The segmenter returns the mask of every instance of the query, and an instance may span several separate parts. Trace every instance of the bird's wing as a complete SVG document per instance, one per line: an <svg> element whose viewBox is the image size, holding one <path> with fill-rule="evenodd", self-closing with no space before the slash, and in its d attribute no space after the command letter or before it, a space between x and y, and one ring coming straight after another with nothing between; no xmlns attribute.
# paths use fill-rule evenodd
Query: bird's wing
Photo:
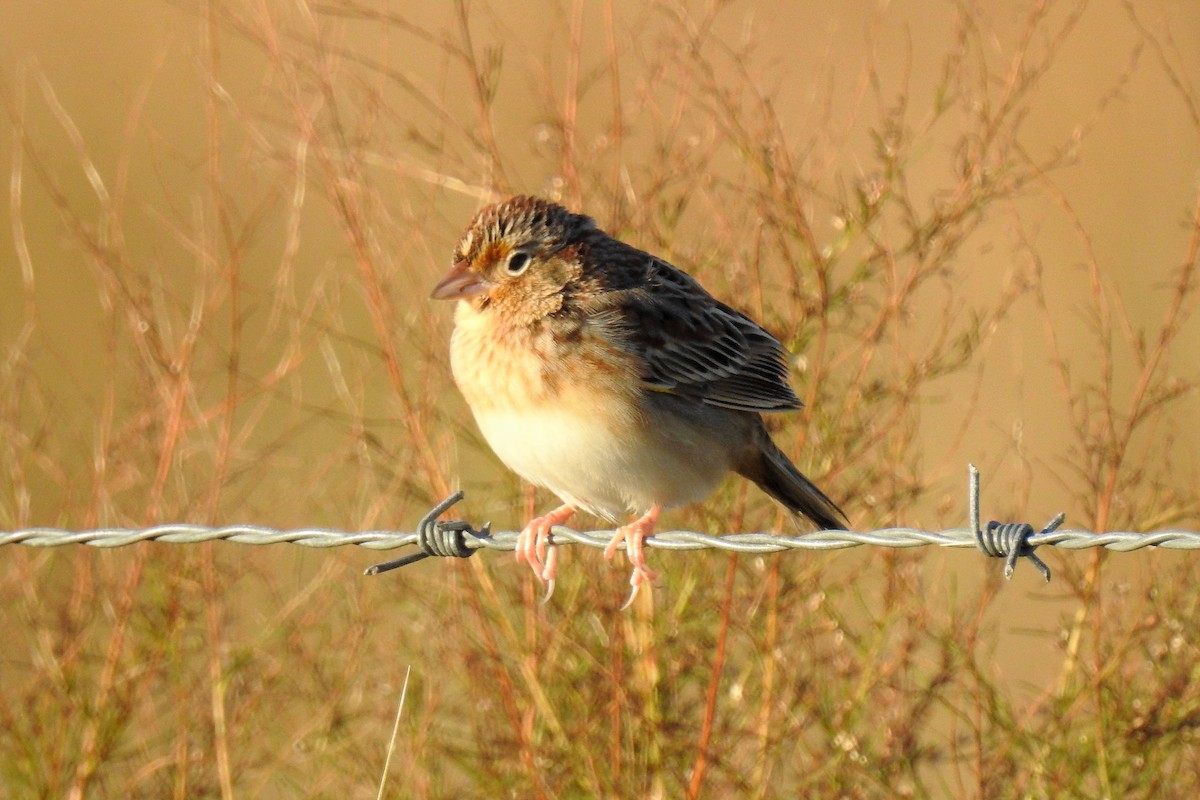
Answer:
<svg viewBox="0 0 1200 800"><path fill-rule="evenodd" d="M694 398L713 406L743 411L762 412L793 410L802 406L788 382L788 356L783 344L751 319L714 299L690 276L661 259L646 255L644 279L635 286L605 293L603 313L622 328L624 344L638 355L643 365L642 383L648 389Z"/></svg>

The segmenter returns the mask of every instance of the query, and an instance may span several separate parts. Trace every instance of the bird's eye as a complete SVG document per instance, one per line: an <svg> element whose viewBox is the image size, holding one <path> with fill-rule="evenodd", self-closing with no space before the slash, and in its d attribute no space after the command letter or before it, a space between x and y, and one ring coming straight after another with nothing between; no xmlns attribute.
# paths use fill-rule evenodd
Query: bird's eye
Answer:
<svg viewBox="0 0 1200 800"><path fill-rule="evenodd" d="M505 266L506 273L511 276L517 276L521 274L528 268L531 258L527 252L521 251L514 251L509 256Z"/></svg>

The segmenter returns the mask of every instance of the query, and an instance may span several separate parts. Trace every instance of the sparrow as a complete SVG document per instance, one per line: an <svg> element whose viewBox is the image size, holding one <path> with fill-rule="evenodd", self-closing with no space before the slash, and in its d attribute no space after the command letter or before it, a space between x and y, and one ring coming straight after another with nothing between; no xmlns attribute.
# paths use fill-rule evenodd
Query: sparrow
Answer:
<svg viewBox="0 0 1200 800"><path fill-rule="evenodd" d="M796 410L802 405L787 381L789 355L782 343L750 318L711 296L694 278L664 260L610 236L590 218L538 197L516 196L478 211L454 249L452 266L432 291L432 299L457 300L450 346L452 374L488 444L504 464L528 482L552 491L563 505L531 520L518 537L516 554L553 593L557 549L549 546L552 528L582 510L614 523L627 513L635 519L619 527L604 552L610 560L623 542L632 568L630 604L642 583L655 577L647 564L644 544L664 509L704 500L731 471L748 478L795 515L803 516L821 529L843 529L846 515L773 443L761 414Z"/></svg>

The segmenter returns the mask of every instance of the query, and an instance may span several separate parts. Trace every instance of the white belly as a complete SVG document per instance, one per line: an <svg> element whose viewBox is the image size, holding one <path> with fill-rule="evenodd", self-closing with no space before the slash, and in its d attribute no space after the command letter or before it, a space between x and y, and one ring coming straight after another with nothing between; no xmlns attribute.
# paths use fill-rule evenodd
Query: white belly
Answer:
<svg viewBox="0 0 1200 800"><path fill-rule="evenodd" d="M673 506L704 500L730 468L723 454L705 446L704 439L680 430L670 420L654 419L651 424L636 423L619 426L596 415L583 415L557 407L543 407L539 410L514 410L475 412L482 433L502 461L526 480L549 489L567 503L614 521L623 513L642 514L654 504Z"/></svg>

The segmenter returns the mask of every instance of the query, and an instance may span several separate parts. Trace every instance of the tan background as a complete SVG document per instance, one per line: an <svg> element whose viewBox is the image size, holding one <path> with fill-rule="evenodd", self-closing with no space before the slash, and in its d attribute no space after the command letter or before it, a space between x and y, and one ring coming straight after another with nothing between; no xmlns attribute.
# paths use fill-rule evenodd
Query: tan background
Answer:
<svg viewBox="0 0 1200 800"><path fill-rule="evenodd" d="M471 491L470 514L510 529L521 521L520 489L491 458L477 456L468 415L450 382L443 356L451 309L425 300L465 222L500 179L480 152L471 82L441 44L462 34L450 3L376 4L367 15L317 9L332 97L322 98L296 64L322 73L318 57L276 58L273 46L304 53L305 15L294 5L8 1L0 9L0 68L6 127L0 158L11 200L0 235L0 343L5 349L6 413L22 477L4 497L2 526L132 524L181 519L290 526L408 527L439 489L435 482L401 475L422 458L382 360L359 271L314 148L300 157L302 121L311 113L331 161L355 155L373 256L401 330L402 385L418 396L436 462L453 485L462 477ZM678 136L703 151L720 133L689 107L663 54L678 27L708 23L713 61L737 76L718 44L753 46L743 82L770 98L807 177L816 237L832 246L839 238L830 200L877 175L872 137L895 99L908 96L906 123L918 130L931 118L936 84L959 29L954 6L938 2L731 3L705 23L709 7L619 3L556 7L519 3L471 4L465 12L478 53L501 54L493 121L512 189L572 198L549 142L569 66L567 32L581 19L577 146L602 153L600 173L653 169L649 144L679 116ZM911 308L910 342L932 331L942 297L961 292L961 313L993 307L1006 284L1041 259L1045 292L1080 399L1100 403L1085 387L1100 379L1088 261L1097 267L1107 303L1128 321L1114 325L1113 396L1122 412L1136 389L1130 338L1159 329L1190 242L1200 169L1200 3L1135 3L1145 35L1120 3L1048 4L1046 29L1080 14L1025 107L1015 142L1036 161L1068 147L1069 162L987 210L985 222L967 238L927 306ZM1073 465L1089 457L1067 423L1066 402L1048 353L1045 319L1025 294L962 371L927 384L910 416L925 495L893 516L831 484L860 526L894 523L926 527L961 525L967 461L984 469L985 513L1041 521L1064 509L1071 527L1095 524ZM1130 468L1145 472L1137 497L1116 497L1110 526L1200 528L1196 491L1200 467L1200 321L1189 318L1159 376L1193 385L1130 443ZM989 609L991 668L1014 699L1039 698L1060 672L1058 649L1077 607L1071 586L1041 584L1023 569ZM173 354L197 309L211 307L197 336L194 384L183 410L201 434L184 442L162 487L151 492L164 425L168 383L137 382L144 361L120 292L142 296ZM318 572L379 615L414 585L434 591L451 566L426 564L408 583L355 583L370 553L288 554L284 586L299 591ZM633 240L703 274L715 294L736 297L740 277L704 261L707 237L727 219L712 194L690 205L675 229ZM912 195L931 206L954 185L961 110L952 110L923 134L906 176ZM977 37L966 50L1000 76L1010 69L1030 14L1027 4L1007 1L972 10ZM606 88L609 8L619 48L630 48L621 69L630 126L621 165L604 148L614 99ZM243 388L226 482L213 489L213 459L234 338ZM928 553L918 562L927 580L971 593L987 580L972 553ZM1110 586L1146 587L1161 570L1196 556L1143 552L1106 561ZM240 602L260 595L272 556L255 555L254 580L219 584L232 632L259 618ZM64 591L90 552L39 555L31 569ZM428 677L445 663L400 645L382 694L394 690L402 663ZM824 556L830 576L858 576L880 556ZM233 334L226 271L236 261L242 329ZM740 174L738 154L720 149L705 166L719 177ZM109 274L80 242L89 237L122 254ZM492 570L513 593L529 591L507 560L492 556ZM1057 553L1051 565L1081 576L1089 556ZM670 576L683 561L664 557L667 602L686 593ZM623 580L607 572L608 581L571 598L620 593ZM444 117L401 87L408 80L447 111ZM837 426L836 398L826 398L814 415ZM803 452L823 473L818 436ZM271 582L271 604L286 604L289 590ZM336 108L347 152L331 143ZM608 226L611 207L581 208ZM1031 51L1052 46L1037 26ZM120 570L122 554L106 552L103 563ZM751 521L770 525L765 505ZM980 87L980 103L1000 86Z"/></svg>

